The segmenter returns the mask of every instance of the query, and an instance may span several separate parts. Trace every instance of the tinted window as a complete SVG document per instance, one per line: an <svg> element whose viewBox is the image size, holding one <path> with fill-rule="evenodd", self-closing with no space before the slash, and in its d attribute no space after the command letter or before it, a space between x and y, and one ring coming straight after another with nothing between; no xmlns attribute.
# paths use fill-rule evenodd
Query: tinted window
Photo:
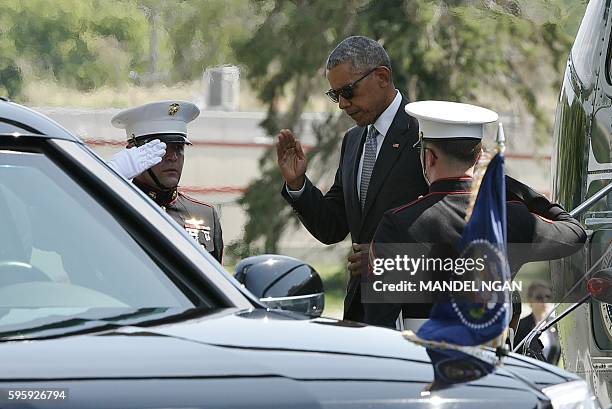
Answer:
<svg viewBox="0 0 612 409"><path fill-rule="evenodd" d="M590 0L571 51L571 57L573 65L578 76L585 88L589 88L593 85L594 77L594 73L596 69L595 53L598 42L599 31L603 27L604 9L604 0Z"/></svg>
<svg viewBox="0 0 612 409"><path fill-rule="evenodd" d="M0 332L5 324L13 326L16 321L26 321L33 316L76 314L94 309L136 310L146 308L188 308L194 306L191 302L109 212L50 160L42 154L0 151Z"/></svg>

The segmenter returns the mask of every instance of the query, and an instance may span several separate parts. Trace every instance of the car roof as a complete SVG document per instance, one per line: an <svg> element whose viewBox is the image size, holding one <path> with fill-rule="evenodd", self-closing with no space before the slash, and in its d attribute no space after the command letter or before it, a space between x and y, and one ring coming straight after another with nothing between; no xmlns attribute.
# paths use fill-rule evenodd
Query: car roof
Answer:
<svg viewBox="0 0 612 409"><path fill-rule="evenodd" d="M66 129L56 122L30 108L11 102L6 98L0 97L0 137L11 136L20 136L62 139L82 143L80 139L72 134Z"/></svg>

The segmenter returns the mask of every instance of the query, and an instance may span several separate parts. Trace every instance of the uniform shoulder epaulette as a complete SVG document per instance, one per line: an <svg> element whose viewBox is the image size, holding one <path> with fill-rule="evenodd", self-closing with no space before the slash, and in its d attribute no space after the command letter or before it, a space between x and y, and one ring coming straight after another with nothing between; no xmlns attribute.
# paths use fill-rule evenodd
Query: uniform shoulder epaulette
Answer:
<svg viewBox="0 0 612 409"><path fill-rule="evenodd" d="M184 192L179 190L179 195L192 202L198 204L204 205L209 207L214 208L214 207L212 204L201 201L194 198L185 194Z"/></svg>

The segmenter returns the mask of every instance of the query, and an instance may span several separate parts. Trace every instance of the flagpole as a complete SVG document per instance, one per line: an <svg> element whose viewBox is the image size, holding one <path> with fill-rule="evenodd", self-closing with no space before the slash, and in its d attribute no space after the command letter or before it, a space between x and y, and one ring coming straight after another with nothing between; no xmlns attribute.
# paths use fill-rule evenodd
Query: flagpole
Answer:
<svg viewBox="0 0 612 409"><path fill-rule="evenodd" d="M496 150L498 154L504 154L505 150L505 135L502 122L498 122L498 129L496 138L497 146ZM492 345L498 348L503 348L506 340L509 335L509 327L504 329L502 334L492 341ZM510 308L511 304L510 305L506 308Z"/></svg>
<svg viewBox="0 0 612 409"><path fill-rule="evenodd" d="M503 125L500 121L498 124L498 130L496 139L497 145L497 151L499 154L499 152L503 153L505 150L505 136L503 128Z"/></svg>

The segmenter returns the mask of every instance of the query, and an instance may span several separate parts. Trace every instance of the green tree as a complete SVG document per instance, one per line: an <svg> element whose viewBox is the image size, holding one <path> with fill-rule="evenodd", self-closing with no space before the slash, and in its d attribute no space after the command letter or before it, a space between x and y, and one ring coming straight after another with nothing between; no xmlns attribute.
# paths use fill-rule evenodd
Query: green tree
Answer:
<svg viewBox="0 0 612 409"><path fill-rule="evenodd" d="M242 0L207 0L166 2L161 0L56 0L51 3L46 0L0 0L0 91L14 97L18 96L24 81L31 77L49 78L65 86L87 91L100 86L119 87L131 79L140 78L144 83L189 81L199 79L207 66L236 62L230 40L246 38L261 19L252 16L250 3Z"/></svg>
<svg viewBox="0 0 612 409"><path fill-rule="evenodd" d="M439 99L478 103L486 97L490 101L500 101L491 106L502 111L506 102L519 100L536 120L538 134L547 134L551 125L543 113L537 98L538 84L534 84L532 72L545 67L558 78L574 32L568 34L565 24L572 16L562 13L566 0L551 0L526 1L504 0L480 2L465 0L386 0L329 2L324 0L256 1L252 2L265 21L247 41L236 44L236 53L247 69L247 78L268 108L267 117L261 126L273 137L280 128L297 128L301 114L313 91L324 91L324 62L332 47L348 35L360 34L372 37L383 43L391 57L396 86L412 100ZM248 214L243 240L230 249L239 257L261 252L275 252L281 235L291 221L298 222L278 192L283 182L276 166L275 154L271 148L260 160L261 176L252 183L240 202ZM342 127L346 125L348 119L337 111L315 130L317 144L309 154L309 178L330 178L329 172L335 170ZM536 22L532 15L546 16Z"/></svg>
<svg viewBox="0 0 612 409"><path fill-rule="evenodd" d="M23 85L23 80L21 72L16 62L18 58L19 54L15 45L14 38L8 34L15 23L11 15L10 3L6 8L7 12L0 13L0 95L7 95L11 98L17 97Z"/></svg>
<svg viewBox="0 0 612 409"><path fill-rule="evenodd" d="M172 64L172 76L175 81L183 81L201 78L204 69L209 66L232 63L237 63L231 43L248 37L260 19L252 15L252 7L248 1L240 0L199 0L186 2L161 2L160 12L162 17L164 27L168 36L168 52L171 56Z"/></svg>
<svg viewBox="0 0 612 409"><path fill-rule="evenodd" d="M35 0L24 2L16 0L2 0L0 49L2 53L0 68L4 74L7 67L13 67L11 76L0 75L0 84L14 94L19 89L15 84L20 81L21 76L15 74L15 68L26 68L38 76L50 76L63 84L85 90L104 85L117 85L127 80L129 70L143 63L144 47L146 36L146 20L133 1L103 0L59 0L50 5L49 1Z"/></svg>

